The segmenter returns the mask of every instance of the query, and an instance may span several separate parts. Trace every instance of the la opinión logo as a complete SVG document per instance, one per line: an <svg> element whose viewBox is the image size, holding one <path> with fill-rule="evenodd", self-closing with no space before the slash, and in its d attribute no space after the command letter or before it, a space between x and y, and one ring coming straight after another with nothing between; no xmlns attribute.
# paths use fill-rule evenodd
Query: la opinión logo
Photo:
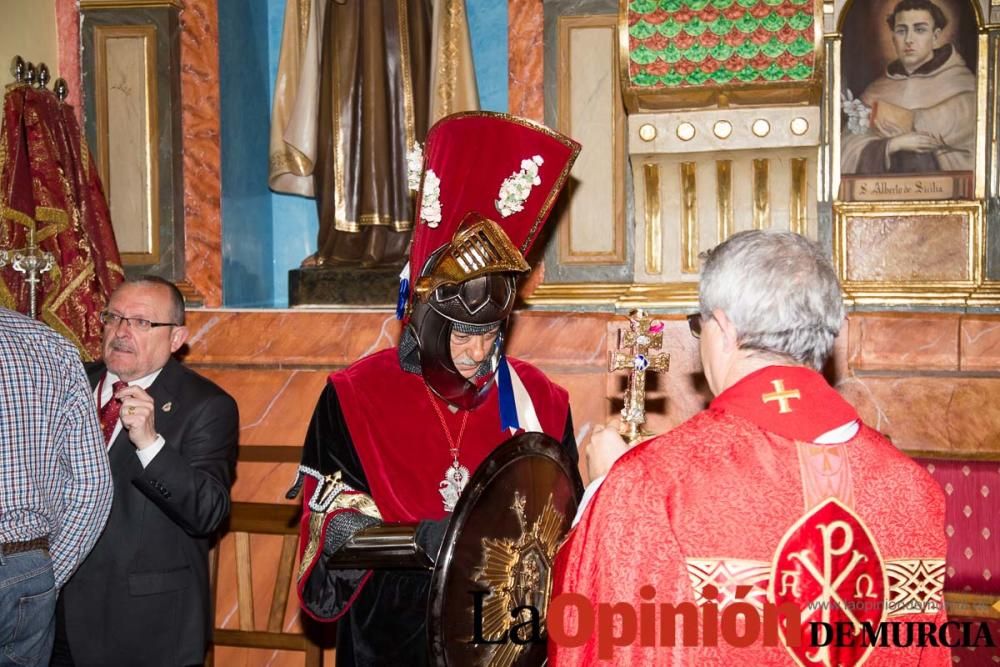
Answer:
<svg viewBox="0 0 1000 667"><path fill-rule="evenodd" d="M721 643L738 648L751 646L759 641L765 646L801 647L806 636L808 648L839 647L936 646L959 647L995 647L987 622L953 621L942 623L908 621L808 622L804 634L800 607L792 602L777 604L763 600L760 608L744 600L751 592L752 586L737 586L735 600L719 608L717 587L706 585L702 591L704 602L654 603L656 592L652 585L639 588L640 604L595 602L578 593L563 593L552 598L545 615L534 605L522 605L510 609L511 623L503 635L485 637L483 630L483 605L490 591L473 591L473 644L531 644L545 641L542 627L546 626L549 639L562 646L579 647L596 638L597 656L603 659L612 659L615 648L637 644L644 647L717 646Z"/></svg>

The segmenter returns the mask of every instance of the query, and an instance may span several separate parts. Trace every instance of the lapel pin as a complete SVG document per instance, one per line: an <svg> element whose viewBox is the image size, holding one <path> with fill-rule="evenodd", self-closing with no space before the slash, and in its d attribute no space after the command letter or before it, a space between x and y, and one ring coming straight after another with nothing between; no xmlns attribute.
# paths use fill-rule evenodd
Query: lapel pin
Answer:
<svg viewBox="0 0 1000 667"><path fill-rule="evenodd" d="M172 402L168 402L162 405L162 411L166 412L170 412L172 408Z"/></svg>

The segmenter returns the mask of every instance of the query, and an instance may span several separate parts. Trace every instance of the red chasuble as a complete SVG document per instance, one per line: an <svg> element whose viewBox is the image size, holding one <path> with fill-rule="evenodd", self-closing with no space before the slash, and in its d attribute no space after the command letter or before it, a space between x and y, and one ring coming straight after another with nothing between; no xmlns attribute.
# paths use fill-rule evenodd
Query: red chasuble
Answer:
<svg viewBox="0 0 1000 667"><path fill-rule="evenodd" d="M423 519L440 519L446 516L439 486L452 462L448 438L443 429L446 425L452 440L457 441L466 412L460 410L453 413L446 402L428 392L422 376L401 370L396 349L376 353L331 376L347 425L370 487L372 497L385 522L416 522ZM498 392L494 386L484 403L469 412L459 447L459 462L473 472L497 446L512 437L511 431L500 428ZM543 429L549 435L560 441L566 423L568 407L567 392L549 381L539 370L524 362L507 358L523 382L531 398ZM431 404L431 399L437 403L438 411Z"/></svg>
<svg viewBox="0 0 1000 667"><path fill-rule="evenodd" d="M905 622L944 623L944 501L942 491L925 472L875 431L857 422L856 412L813 371L774 365L752 374L721 394L708 409L670 432L635 447L616 463L558 554L548 624L551 665L593 665L602 659L625 665L951 665L947 647L916 646L902 647L865 646L856 632L902 623L900 641L906 641ZM683 604L693 615L681 622L661 606ZM821 647L828 627L847 631L844 638ZM809 634L815 626L820 635L815 644Z"/></svg>

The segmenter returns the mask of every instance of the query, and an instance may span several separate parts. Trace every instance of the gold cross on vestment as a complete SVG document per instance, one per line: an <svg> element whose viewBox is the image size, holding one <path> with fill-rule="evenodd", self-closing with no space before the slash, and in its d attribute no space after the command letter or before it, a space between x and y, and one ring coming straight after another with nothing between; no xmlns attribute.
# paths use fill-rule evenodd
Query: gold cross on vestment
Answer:
<svg viewBox="0 0 1000 667"><path fill-rule="evenodd" d="M621 413L622 419L619 432L630 444L651 434L640 428L645 421L645 388L646 372L666 372L669 368L669 354L655 351L662 347L662 324L653 325L652 320L644 310L636 309L629 313L629 328L619 330L619 342L618 349L609 353L609 370L613 372L619 370L629 370L628 383L624 398L624 407Z"/></svg>
<svg viewBox="0 0 1000 667"><path fill-rule="evenodd" d="M790 399L801 399L800 391L797 389L785 390L783 380L779 379L770 381L776 392L764 394L761 397L763 403L767 403L777 401L779 402L779 414L791 413Z"/></svg>

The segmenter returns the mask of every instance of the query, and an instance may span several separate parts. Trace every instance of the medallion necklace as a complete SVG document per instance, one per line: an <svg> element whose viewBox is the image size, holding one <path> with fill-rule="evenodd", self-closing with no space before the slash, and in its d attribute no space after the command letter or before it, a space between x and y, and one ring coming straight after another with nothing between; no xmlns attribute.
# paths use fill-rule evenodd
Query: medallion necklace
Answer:
<svg viewBox="0 0 1000 667"><path fill-rule="evenodd" d="M429 387L424 384L430 402L438 418L447 440L452 458L452 463L446 470L443 478L439 485L439 491L443 499L444 509L448 512L452 512L470 476L468 468L459 462L460 447L470 412L464 411L457 438L453 438L442 411Z"/></svg>

